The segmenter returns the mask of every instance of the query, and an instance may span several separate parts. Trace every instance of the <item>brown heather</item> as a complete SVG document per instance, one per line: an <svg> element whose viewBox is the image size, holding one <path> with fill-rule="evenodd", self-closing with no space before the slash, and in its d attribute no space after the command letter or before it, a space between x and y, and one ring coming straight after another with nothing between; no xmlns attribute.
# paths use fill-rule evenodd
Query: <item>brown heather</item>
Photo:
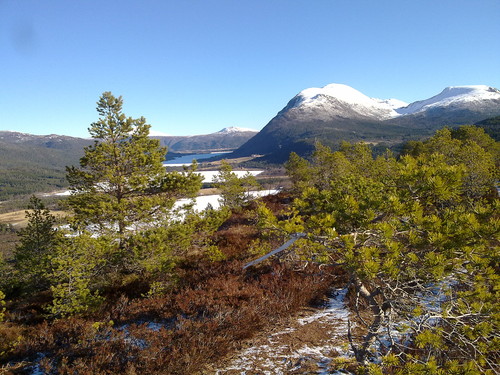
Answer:
<svg viewBox="0 0 500 375"><path fill-rule="evenodd" d="M270 263L245 271L241 268L248 259L247 246L258 234L252 222L252 210L246 210L231 217L216 234L214 239L228 260L213 263L202 255L192 256L179 265L177 271L178 281L163 295L147 298L140 295L148 290L146 284L136 281L108 292L106 305L91 317L74 317L23 327L23 339L8 359L13 363L21 360L35 362L48 374L194 374L203 372L204 368L242 346L242 341L251 337L260 330L292 314L305 305L321 300L331 286L335 276L329 274L333 270L310 265L299 271L278 262ZM19 323L21 316L28 311L18 311ZM280 209L278 202L273 202L274 209Z"/></svg>

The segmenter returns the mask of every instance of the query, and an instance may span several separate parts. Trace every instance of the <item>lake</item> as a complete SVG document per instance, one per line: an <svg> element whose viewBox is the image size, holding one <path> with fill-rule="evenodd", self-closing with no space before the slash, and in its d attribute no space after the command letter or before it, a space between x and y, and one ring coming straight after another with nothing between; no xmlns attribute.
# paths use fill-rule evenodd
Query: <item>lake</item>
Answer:
<svg viewBox="0 0 500 375"><path fill-rule="evenodd" d="M168 162L164 163L164 165L169 166L174 166L187 165L191 164L193 159L195 159L199 162L204 159L208 159L217 156L232 153L230 152L215 152L213 153L190 154L178 157L168 161Z"/></svg>

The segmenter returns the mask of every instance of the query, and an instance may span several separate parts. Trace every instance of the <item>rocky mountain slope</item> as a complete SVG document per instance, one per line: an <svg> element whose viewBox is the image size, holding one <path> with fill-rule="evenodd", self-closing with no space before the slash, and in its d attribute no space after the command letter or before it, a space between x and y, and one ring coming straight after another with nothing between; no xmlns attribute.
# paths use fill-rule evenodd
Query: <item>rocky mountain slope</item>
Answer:
<svg viewBox="0 0 500 375"><path fill-rule="evenodd" d="M301 91L255 136L234 152L234 156L245 156L253 154L262 154L275 161L284 161L292 150L301 154L309 151L316 140L332 145L342 140L392 144L416 137L430 134L437 129L446 125L453 126L465 124L472 124L487 118L500 115L500 90L487 86L459 86L446 88L439 94L428 99L408 104L396 99L387 100L371 98L348 86L339 84L333 84L320 88L312 88Z"/></svg>

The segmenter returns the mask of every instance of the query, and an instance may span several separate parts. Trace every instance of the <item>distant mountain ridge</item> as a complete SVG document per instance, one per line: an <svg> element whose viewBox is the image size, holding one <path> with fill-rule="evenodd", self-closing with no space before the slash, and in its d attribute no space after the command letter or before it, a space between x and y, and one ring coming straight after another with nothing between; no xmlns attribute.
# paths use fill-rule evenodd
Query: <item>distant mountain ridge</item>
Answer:
<svg viewBox="0 0 500 375"><path fill-rule="evenodd" d="M65 166L77 165L84 152L84 147L92 144L94 140L60 135L38 135L9 131L0 131L0 201L13 196L55 190L67 187ZM258 132L253 130L231 127L212 134L193 136L176 137L168 136L151 136L160 140L160 144L169 146L169 150L174 152L232 150L240 146Z"/></svg>
<svg viewBox="0 0 500 375"><path fill-rule="evenodd" d="M67 186L65 167L78 164L83 152L83 148L93 143L90 139L86 139L56 135L36 135L7 131L0 131L0 200L16 195L28 194L59 189Z"/></svg>
<svg viewBox="0 0 500 375"><path fill-rule="evenodd" d="M498 101L500 98L500 91L495 88L483 85L474 85L472 86L459 86L447 87L439 94L428 99L412 103L404 107L398 108L396 111L401 115L413 114L425 111L432 108L447 107L475 108L476 110L480 108L487 111L490 104L488 101Z"/></svg>
<svg viewBox="0 0 500 375"><path fill-rule="evenodd" d="M259 132L257 130L235 127L227 127L217 132L209 134L186 136L152 136L153 138L158 139L163 146L167 146L169 152L191 152L193 153L209 151L224 151L233 150L239 147Z"/></svg>
<svg viewBox="0 0 500 375"><path fill-rule="evenodd" d="M493 87L482 85L447 87L439 94L427 99L408 104L396 99L381 99L371 98L346 85L338 84L331 84L321 88L310 88L302 91L290 100L286 106L256 135L234 152L234 156L247 156L253 154L266 155L269 160L281 162L287 159L290 152L306 153L311 150L314 141L319 140L324 143L334 145L342 140L392 144L420 136L430 135L433 131L446 125L453 126L475 123L484 119L500 115L500 91Z"/></svg>

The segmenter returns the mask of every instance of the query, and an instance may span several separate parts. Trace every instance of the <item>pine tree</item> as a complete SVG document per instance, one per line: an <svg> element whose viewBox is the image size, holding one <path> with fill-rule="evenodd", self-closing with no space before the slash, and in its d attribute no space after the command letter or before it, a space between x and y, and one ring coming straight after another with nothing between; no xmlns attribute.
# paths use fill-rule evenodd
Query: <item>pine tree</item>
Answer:
<svg viewBox="0 0 500 375"><path fill-rule="evenodd" d="M359 363L368 367L370 373L420 373L433 370L437 373L493 373L498 370L496 352L498 343L500 278L498 274L498 198L492 194L495 173L490 169L496 146L482 134L467 129L454 133L444 129L427 141L414 145L417 149L398 159L389 154L374 159L365 145L343 145L341 151L335 153L319 146L310 164L291 159L299 172L291 176L312 176L309 182L297 178L294 187L298 194L285 220L280 221L263 214L262 219L269 232L275 230L277 239L285 231L291 234L298 232L307 233L299 247L316 249L311 259L331 259L348 274L356 312L364 316L358 323L363 333L349 331L350 344ZM377 349L382 360L382 365L369 365Z"/></svg>
<svg viewBox="0 0 500 375"><path fill-rule="evenodd" d="M15 262L15 267L18 272L21 283L26 287L40 290L48 287L48 281L47 276L50 272L51 265L50 258L54 251L57 244L61 237L54 227L56 219L45 206L39 198L32 196L26 212L26 217L28 221L27 226L19 231L20 242L16 247L14 254Z"/></svg>
<svg viewBox="0 0 500 375"><path fill-rule="evenodd" d="M258 188L259 186L254 176L248 172L243 177L238 177L236 173L234 173L232 167L227 161L223 160L219 172L214 179L214 186L219 189L221 197L221 204L231 209L239 209L251 199L250 191Z"/></svg>
<svg viewBox="0 0 500 375"><path fill-rule="evenodd" d="M99 120L91 125L89 132L95 140L93 145L85 148L85 156L80 160L81 168L68 167L68 177L72 194L69 198L69 205L74 211L74 228L86 228L96 232L100 235L110 235L119 242L119 249L126 250L128 238L135 233L161 224L164 220L168 219L176 199L185 196L194 196L201 186L201 178L191 170L184 173L174 172L168 174L162 163L166 153L166 148L160 147L158 140L149 138L149 126L143 117L136 119L125 116L122 111L123 101L121 97L116 98L109 92L104 92L97 104L97 110L100 116Z"/></svg>
<svg viewBox="0 0 500 375"><path fill-rule="evenodd" d="M72 235L63 246L59 246L52 259L51 288L55 300L49 311L57 316L88 312L102 300L99 291L112 283L125 283L149 272L163 272L171 267L176 256L175 251L180 248L172 242L187 242L191 235L169 238L171 225L180 225L180 219L174 209L174 204L178 198L195 196L201 186L201 176L195 173L195 164L181 172L167 172L162 163L167 149L160 146L159 141L149 137L149 126L144 118L133 119L122 112L123 101L121 97L115 97L109 92L104 92L97 103L98 121L91 124L89 131L95 143L85 148L79 167L67 167L67 176L72 194L68 199L68 205L72 212L71 222L73 230Z"/></svg>

